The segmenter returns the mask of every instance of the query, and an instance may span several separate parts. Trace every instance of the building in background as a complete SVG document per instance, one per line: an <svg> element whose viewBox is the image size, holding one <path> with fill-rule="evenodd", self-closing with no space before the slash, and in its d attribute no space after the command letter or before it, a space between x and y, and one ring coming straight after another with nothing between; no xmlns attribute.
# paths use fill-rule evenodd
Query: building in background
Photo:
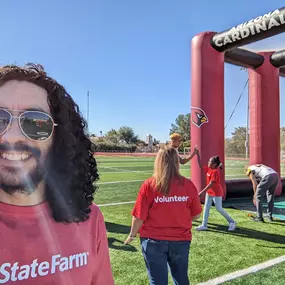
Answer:
<svg viewBox="0 0 285 285"><path fill-rule="evenodd" d="M149 133L146 137L146 141L145 141L147 146L147 150L148 152L152 152L153 150L153 136Z"/></svg>

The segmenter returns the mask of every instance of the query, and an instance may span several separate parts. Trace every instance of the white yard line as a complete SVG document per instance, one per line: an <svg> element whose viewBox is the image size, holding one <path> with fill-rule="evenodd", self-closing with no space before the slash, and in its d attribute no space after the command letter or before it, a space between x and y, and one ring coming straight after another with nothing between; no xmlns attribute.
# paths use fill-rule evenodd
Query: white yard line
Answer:
<svg viewBox="0 0 285 285"><path fill-rule="evenodd" d="M140 162L132 161L131 162L125 161L119 161L121 162L111 163L107 163L109 162L104 163L104 162L99 165L105 166L105 165L113 167L111 166L117 166L119 165L124 167L133 166L148 166L152 167L154 165L154 161L150 162L146 162L138 161Z"/></svg>
<svg viewBox="0 0 285 285"><path fill-rule="evenodd" d="M104 174L118 174L125 173L123 174L128 173L134 173L149 174L153 174L153 172L136 171L134 171L128 170L124 171L121 169L120 171L105 172L105 171L100 173L103 175ZM189 169L179 169L182 171L189 171ZM115 169L114 167L113 169Z"/></svg>
<svg viewBox="0 0 285 285"><path fill-rule="evenodd" d="M113 170L122 171L120 168L110 167L105 166L101 166L100 168L105 169L109 169Z"/></svg>
<svg viewBox="0 0 285 285"><path fill-rule="evenodd" d="M126 169L126 170L120 168L110 167L104 166L99 168L107 169L116 170L116 171L112 173L119 173L123 172L126 173L130 172L134 172L136 171L131 171ZM105 171L104 173L106 173Z"/></svg>
<svg viewBox="0 0 285 285"><path fill-rule="evenodd" d="M114 184L125 183L140 182L145 180L145 179L143 180L134 180L118 181L102 182L96 183L96 185ZM231 176L226 176L226 178L238 176L241 176L239 175L229 175ZM232 180L238 179L242 179L242 177L238 178L233 178ZM144 173L147 174L149 173ZM152 174L151 172L150 174Z"/></svg>
<svg viewBox="0 0 285 285"><path fill-rule="evenodd" d="M285 261L285 255L274 259L252 266L248 268L230 273L211 280L201 283L197 284L200 285L215 285L222 284L225 282L239 278L247 275L252 273L256 273L257 272L281 263Z"/></svg>
<svg viewBox="0 0 285 285"><path fill-rule="evenodd" d="M103 168L110 169L119 170L117 171L113 171L101 172L102 176L104 174L111 174L128 173L138 173L147 174L151 174L154 172L146 172L142 171L128 170L126 168L126 170L118 168L107 167L103 167ZM192 169L181 168L180 171L189 171ZM237 175L228 175L231 176L238 176L243 174L239 174ZM226 169L230 169L232 168L228 168ZM233 167L232 169L234 169Z"/></svg>
<svg viewBox="0 0 285 285"><path fill-rule="evenodd" d="M132 204L136 202L134 201L127 201L129 202L124 202L114 203L106 204L96 205L100 207L109 206L113 206L117 205Z"/></svg>
<svg viewBox="0 0 285 285"><path fill-rule="evenodd" d="M100 185L113 184L125 183L140 182L145 181L143 180L129 180L127 181L114 181L108 182L96 183L96 185Z"/></svg>
<svg viewBox="0 0 285 285"><path fill-rule="evenodd" d="M136 173L147 174L151 174L154 172L149 172L137 171L133 171L127 170L129 171L123 171L107 172L101 172L101 175L106 174L116 174L121 173L119 174L124 173L124 174L127 173Z"/></svg>

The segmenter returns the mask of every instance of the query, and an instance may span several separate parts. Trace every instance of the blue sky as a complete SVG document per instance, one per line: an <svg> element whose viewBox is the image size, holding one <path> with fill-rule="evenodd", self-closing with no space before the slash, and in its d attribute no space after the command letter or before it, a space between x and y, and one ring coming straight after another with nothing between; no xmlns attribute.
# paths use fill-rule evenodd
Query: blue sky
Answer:
<svg viewBox="0 0 285 285"><path fill-rule="evenodd" d="M159 140L164 141L168 139L170 125L173 123L178 114L184 114L190 111L190 45L192 37L203 31L222 31L283 6L285 1L277 0L268 1L246 0L233 1L223 0L216 1L208 0L201 1L181 0L76 0L23 1L3 0L1 3L0 18L1 29L0 64L14 63L21 64L28 62L40 63L44 65L48 73L64 85L79 105L83 114L86 116L87 107L87 91L90 90L90 132L97 134L101 131L106 132L112 128L116 129L123 125L131 126L143 140L149 131ZM225 97L226 103L225 118L228 119L247 79L247 73L234 66L226 65L225 74ZM226 131L226 135L230 134L234 127L246 124L246 111L247 93L245 93ZM285 48L285 34L253 44L250 48L258 50L278 49ZM282 92L285 88L283 79L281 79L281 106L283 101ZM285 116L281 117L281 124L285 126ZM281 116L285 111L282 106Z"/></svg>

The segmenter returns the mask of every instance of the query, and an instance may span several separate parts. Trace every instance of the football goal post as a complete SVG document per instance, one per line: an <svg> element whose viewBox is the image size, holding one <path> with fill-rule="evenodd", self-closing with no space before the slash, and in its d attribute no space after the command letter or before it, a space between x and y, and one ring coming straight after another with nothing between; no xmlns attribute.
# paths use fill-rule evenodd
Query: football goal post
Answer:
<svg viewBox="0 0 285 285"><path fill-rule="evenodd" d="M191 147L184 147L184 156L186 156L190 155L191 151Z"/></svg>

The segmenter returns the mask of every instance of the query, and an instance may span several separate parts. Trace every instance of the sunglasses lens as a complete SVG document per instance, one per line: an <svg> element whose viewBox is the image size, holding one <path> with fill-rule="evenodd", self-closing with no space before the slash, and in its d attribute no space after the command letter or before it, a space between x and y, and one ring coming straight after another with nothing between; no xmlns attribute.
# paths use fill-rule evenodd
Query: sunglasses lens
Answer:
<svg viewBox="0 0 285 285"><path fill-rule="evenodd" d="M9 125L9 124L11 117L11 116L7 111L3 110L0 109L0 134L1 134L6 130Z"/></svg>
<svg viewBox="0 0 285 285"><path fill-rule="evenodd" d="M48 115L47 114L35 111L29 111L21 115L20 120L22 130L25 134L28 137L33 140L37 140L42 141L47 140L51 136L53 131L54 125L52 118Z"/></svg>

